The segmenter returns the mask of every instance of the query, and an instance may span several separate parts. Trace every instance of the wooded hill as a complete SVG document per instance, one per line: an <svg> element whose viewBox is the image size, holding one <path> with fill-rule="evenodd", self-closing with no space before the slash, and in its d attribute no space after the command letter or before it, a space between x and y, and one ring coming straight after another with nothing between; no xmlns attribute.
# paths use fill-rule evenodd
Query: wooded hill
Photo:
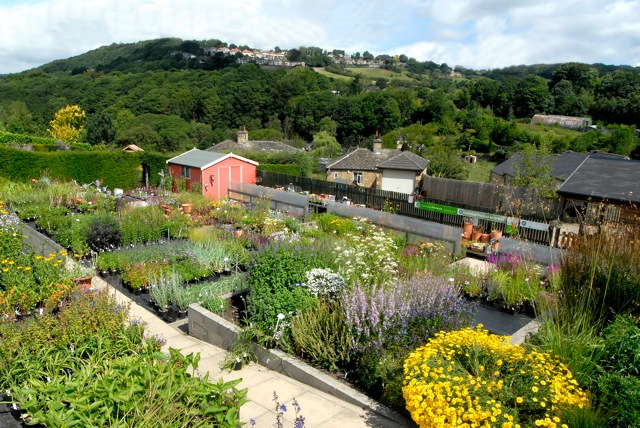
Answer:
<svg viewBox="0 0 640 428"><path fill-rule="evenodd" d="M408 58L402 67L390 56L384 56L385 68L408 79L370 78L350 69L348 79L329 78L306 67L261 67L255 64L237 64L238 55L206 54L205 49L227 45L219 40L197 42L178 39L161 39L129 44L112 44L63 61L59 60L29 71L0 77L0 130L48 137L47 128L56 111L68 105L78 104L87 114L83 141L93 145L100 144L119 146L134 143L146 149L171 152L193 147L205 148L225 139L234 137L239 126L246 125L252 139L290 140L301 146L323 130L335 136L343 148L369 144L376 131L383 133L385 144L391 146L399 136L414 150L428 154L443 148L490 152L499 147L516 149L523 144L549 141L555 151L599 149L630 155L639 144L633 130L640 125L640 74L637 68L572 63L513 67L485 72L457 68L463 77L450 78L447 65L416 61ZM523 125L536 113L591 117L595 123L613 128L609 133L581 133ZM286 52L311 65L321 62L339 71L342 67L334 62L319 48L298 48Z"/></svg>

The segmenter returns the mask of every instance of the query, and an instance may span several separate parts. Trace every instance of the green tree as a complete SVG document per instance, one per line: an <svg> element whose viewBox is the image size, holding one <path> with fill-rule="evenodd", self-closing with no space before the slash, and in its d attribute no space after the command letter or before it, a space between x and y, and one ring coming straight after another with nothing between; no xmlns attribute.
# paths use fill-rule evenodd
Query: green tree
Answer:
<svg viewBox="0 0 640 428"><path fill-rule="evenodd" d="M92 145L103 144L108 145L114 142L116 137L117 131L115 126L110 116L104 112L99 112L89 117L87 121L87 131L85 135L85 141Z"/></svg>
<svg viewBox="0 0 640 428"><path fill-rule="evenodd" d="M543 114L550 111L553 105L553 99L549 92L547 83L542 77L534 76L522 78L516 85L514 97L514 113L517 118L529 118L536 114Z"/></svg>
<svg viewBox="0 0 640 428"><path fill-rule="evenodd" d="M557 185L556 181L550 174L552 160L550 146L544 139L538 147L528 143L521 152L521 161L514 163L514 171L515 175L510 184L517 187L525 187L533 189L541 196L547 199L557 199Z"/></svg>
<svg viewBox="0 0 640 428"><path fill-rule="evenodd" d="M446 178L460 180L467 180L469 176L469 168L467 163L454 151L444 148L436 148L430 151L432 152L427 156L430 161L428 168L429 175L440 178Z"/></svg>
<svg viewBox="0 0 640 428"><path fill-rule="evenodd" d="M34 128L32 121L33 117L25 101L21 100L13 101L6 108L2 109L1 120L4 124L4 128L9 132L21 134L29 134L33 132Z"/></svg>
<svg viewBox="0 0 640 428"><path fill-rule="evenodd" d="M338 157L341 153L341 145L337 141L335 137L326 131L321 131L313 136L313 140L314 148L313 155L318 157L333 158Z"/></svg>
<svg viewBox="0 0 640 428"><path fill-rule="evenodd" d="M319 129L321 132L324 131L328 133L330 135L334 137L337 135L337 123L330 118L331 117L326 116L321 119L319 123Z"/></svg>

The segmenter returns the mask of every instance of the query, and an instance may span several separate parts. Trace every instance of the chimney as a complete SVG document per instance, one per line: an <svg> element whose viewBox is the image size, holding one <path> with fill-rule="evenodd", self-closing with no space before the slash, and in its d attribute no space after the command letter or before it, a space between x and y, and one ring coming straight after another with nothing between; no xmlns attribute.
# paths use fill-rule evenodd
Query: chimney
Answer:
<svg viewBox="0 0 640 428"><path fill-rule="evenodd" d="M376 131L376 135L374 140L373 143L373 152L377 154L380 154L382 149L382 141L379 135L378 131Z"/></svg>
<svg viewBox="0 0 640 428"><path fill-rule="evenodd" d="M246 143L248 140L248 132L245 125L243 125L239 131L237 133L237 143L242 144L242 143Z"/></svg>

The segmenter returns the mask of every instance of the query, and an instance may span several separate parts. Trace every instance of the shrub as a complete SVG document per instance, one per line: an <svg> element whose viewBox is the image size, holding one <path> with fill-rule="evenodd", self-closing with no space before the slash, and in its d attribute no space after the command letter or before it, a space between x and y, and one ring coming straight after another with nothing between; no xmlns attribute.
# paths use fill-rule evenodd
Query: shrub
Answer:
<svg viewBox="0 0 640 428"><path fill-rule="evenodd" d="M618 427L636 428L640 427L640 378L619 373L611 372L598 377L594 387L594 399L598 401L602 409L609 426Z"/></svg>
<svg viewBox="0 0 640 428"><path fill-rule="evenodd" d="M349 328L345 322L343 313L338 303L330 301L321 300L306 307L304 311L294 316L291 322L291 332L295 351L306 358L310 359L312 363L332 371L345 366L350 360L353 350L353 341Z"/></svg>
<svg viewBox="0 0 640 428"><path fill-rule="evenodd" d="M305 274L309 269L318 265L321 261L313 247L308 244L299 244L276 243L264 246L253 254L253 258L249 272L249 284L250 293L247 300L252 322L258 328L264 332L271 332L278 320L278 314L293 314L300 308L306 307L308 301L312 298L306 288L299 286L307 280Z"/></svg>
<svg viewBox="0 0 640 428"><path fill-rule="evenodd" d="M548 354L525 350L522 346L508 344L508 337L491 335L480 327L438 334L426 344L410 354L404 364L405 377L403 391L407 406L414 421L421 427L444 427L465 424L469 426L531 426L562 427L562 411L573 406L585 407L589 402L585 392L580 389L566 366Z"/></svg>
<svg viewBox="0 0 640 428"><path fill-rule="evenodd" d="M86 239L88 247L94 252L101 252L115 249L119 247L121 243L121 232L115 218L110 213L104 213L96 216L88 222L88 230L86 234Z"/></svg>
<svg viewBox="0 0 640 428"><path fill-rule="evenodd" d="M356 349L364 353L380 353L384 349L405 349L413 347L440 330L456 329L470 322L472 314L472 306L463 299L459 288L445 279L423 273L409 280L399 281L392 286L387 288L379 286L369 287L358 285L343 292L341 300L346 322L352 332Z"/></svg>
<svg viewBox="0 0 640 428"><path fill-rule="evenodd" d="M346 285L344 279L338 274L329 269L316 268L306 272L307 281L305 285L314 296L321 296L333 298L344 289Z"/></svg>
<svg viewBox="0 0 640 428"><path fill-rule="evenodd" d="M354 234L345 234L345 244L336 247L334 252L335 256L334 264L338 266L338 272L344 277L348 284L363 284L368 286L390 284L397 276L397 264L394 257L394 253L397 248L393 238L374 226L371 226L371 233L366 235Z"/></svg>

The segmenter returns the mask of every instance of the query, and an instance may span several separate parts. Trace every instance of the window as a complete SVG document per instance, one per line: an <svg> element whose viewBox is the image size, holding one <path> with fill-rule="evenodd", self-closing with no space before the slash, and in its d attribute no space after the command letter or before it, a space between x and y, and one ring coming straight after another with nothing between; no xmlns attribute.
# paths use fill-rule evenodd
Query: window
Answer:
<svg viewBox="0 0 640 428"><path fill-rule="evenodd" d="M334 172L334 177L332 178L337 179L338 177L338 173L336 172Z"/></svg>
<svg viewBox="0 0 640 428"><path fill-rule="evenodd" d="M362 182L362 172L354 172L353 175L353 181L358 184L361 184Z"/></svg>
<svg viewBox="0 0 640 428"><path fill-rule="evenodd" d="M189 178L190 180L190 167L186 166L181 166L181 177L184 178Z"/></svg>

